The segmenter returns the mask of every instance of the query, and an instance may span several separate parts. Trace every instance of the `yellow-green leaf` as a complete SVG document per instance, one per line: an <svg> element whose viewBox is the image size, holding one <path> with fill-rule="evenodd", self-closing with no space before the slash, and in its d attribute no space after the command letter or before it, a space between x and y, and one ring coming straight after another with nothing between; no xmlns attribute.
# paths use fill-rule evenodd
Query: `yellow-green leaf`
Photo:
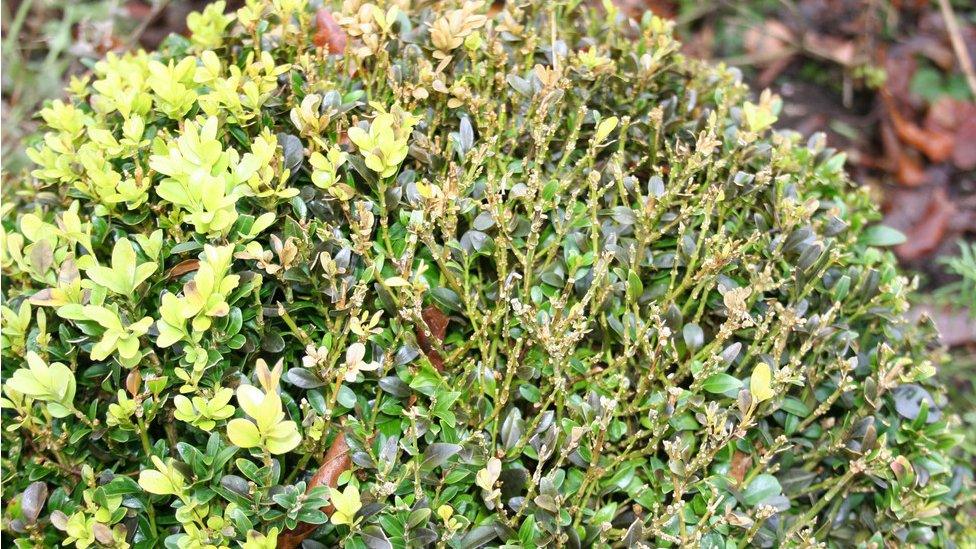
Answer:
<svg viewBox="0 0 976 549"><path fill-rule="evenodd" d="M355 515L362 506L359 491L357 487L351 484L346 486L344 491L340 492L336 489L332 489L330 495L332 503L335 509L330 521L335 525L352 524Z"/></svg>
<svg viewBox="0 0 976 549"><path fill-rule="evenodd" d="M155 470L144 470L139 474L138 484L147 492L158 495L171 495L176 493L176 488L167 476L160 472Z"/></svg>
<svg viewBox="0 0 976 549"><path fill-rule="evenodd" d="M594 141L597 143L601 143L616 127L619 121L617 117L613 116L600 121L594 136Z"/></svg>
<svg viewBox="0 0 976 549"><path fill-rule="evenodd" d="M231 442L235 445L241 448L251 448L260 445L260 434L256 425L250 421L239 418L230 421L227 426L227 434Z"/></svg>
<svg viewBox="0 0 976 549"><path fill-rule="evenodd" d="M290 420L281 422L275 425L267 435L265 443L267 448L270 453L277 455L288 453L299 445L302 439L301 435L298 431L296 423Z"/></svg>
<svg viewBox="0 0 976 549"><path fill-rule="evenodd" d="M773 397L774 393L771 387L771 371L768 365L764 363L760 363L754 368L750 382L750 391L756 403L762 402Z"/></svg>

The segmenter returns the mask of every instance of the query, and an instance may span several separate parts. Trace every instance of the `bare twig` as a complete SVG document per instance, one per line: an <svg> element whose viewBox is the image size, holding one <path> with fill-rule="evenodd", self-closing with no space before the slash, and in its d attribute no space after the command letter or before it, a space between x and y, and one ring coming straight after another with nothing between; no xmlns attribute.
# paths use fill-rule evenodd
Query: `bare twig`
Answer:
<svg viewBox="0 0 976 549"><path fill-rule="evenodd" d="M126 42L126 46L130 48L137 44L139 40L151 24L159 17L169 4L171 0L157 0L148 16L144 19L136 29L131 33Z"/></svg>
<svg viewBox="0 0 976 549"><path fill-rule="evenodd" d="M967 82L972 93L976 96L976 71L974 71L973 64L961 35L957 20L949 0L939 0L939 5L949 34L950 40L962 70L966 77Z"/></svg>

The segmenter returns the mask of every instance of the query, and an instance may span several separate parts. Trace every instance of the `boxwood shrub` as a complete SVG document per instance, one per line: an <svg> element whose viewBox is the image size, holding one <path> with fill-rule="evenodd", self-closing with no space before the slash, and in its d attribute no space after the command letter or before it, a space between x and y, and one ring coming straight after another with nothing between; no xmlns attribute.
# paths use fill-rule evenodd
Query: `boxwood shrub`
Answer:
<svg viewBox="0 0 976 549"><path fill-rule="evenodd" d="M300 0L249 0L233 14L220 2L189 18L190 38L171 37L157 53L109 54L39 113L47 130L29 149L34 171L6 179L2 212L3 530L18 546L133 547L541 547L946 546L974 540L961 507L973 475L952 453L962 437L932 377L942 359L931 328L903 320L913 282L898 273L885 246L899 236L879 225L868 195L846 179L842 154L790 131L771 131L782 102L768 93L753 98L735 69L705 65L681 54L669 22L648 14L639 22L621 17L609 2L595 7L575 1L513 2L492 13L483 2L397 2L325 6Z"/></svg>

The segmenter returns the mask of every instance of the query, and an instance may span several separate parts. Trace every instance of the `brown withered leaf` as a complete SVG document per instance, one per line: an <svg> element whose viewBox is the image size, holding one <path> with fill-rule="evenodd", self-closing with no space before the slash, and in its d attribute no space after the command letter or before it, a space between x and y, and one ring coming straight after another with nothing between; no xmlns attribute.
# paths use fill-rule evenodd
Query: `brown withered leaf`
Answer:
<svg viewBox="0 0 976 549"><path fill-rule="evenodd" d="M761 23L748 28L743 35L743 47L748 54L760 56L766 59L776 58L792 54L794 49L791 45L796 39L792 30L784 23L776 19L767 19Z"/></svg>
<svg viewBox="0 0 976 549"><path fill-rule="evenodd" d="M140 392L143 378L138 368L133 370L127 375L125 385L129 393L134 397Z"/></svg>
<svg viewBox="0 0 976 549"><path fill-rule="evenodd" d="M80 278L80 272L76 264L73 254L68 254L62 262L59 269L58 278L59 284L68 285Z"/></svg>
<svg viewBox="0 0 976 549"><path fill-rule="evenodd" d="M899 46L887 48L882 47L880 52L883 57L886 76L883 91L903 103L911 103L912 97L910 90L912 78L917 69L918 63L909 48Z"/></svg>
<svg viewBox="0 0 976 549"><path fill-rule="evenodd" d="M741 484L752 465L751 455L737 450L733 455L729 472L729 476L735 479L737 483Z"/></svg>
<svg viewBox="0 0 976 549"><path fill-rule="evenodd" d="M200 261L197 259L188 259L172 267L167 275L170 280L175 279L187 273L195 271L199 268Z"/></svg>
<svg viewBox="0 0 976 549"><path fill-rule="evenodd" d="M937 36L929 35L919 35L907 37L904 42L904 49L912 54L919 54L927 58L944 71L951 72L955 63L955 55L952 50L950 45L944 40L945 32L938 32Z"/></svg>
<svg viewBox="0 0 976 549"><path fill-rule="evenodd" d="M322 8L316 12L315 20L317 29L313 37L313 43L318 47L327 47L330 54L340 54L344 52L347 44L347 37L345 32L338 24L329 10Z"/></svg>
<svg viewBox="0 0 976 549"><path fill-rule="evenodd" d="M53 251L49 242L42 239L33 245L30 254L30 263L32 268L38 273L46 273L52 267L54 260Z"/></svg>
<svg viewBox="0 0 976 549"><path fill-rule="evenodd" d="M339 476L351 467L351 459L349 453L349 447L346 441L344 434L340 433L327 451L322 464L307 484L306 493L319 486L327 486L334 489L338 483ZM278 537L277 549L294 549L319 526L300 522L294 529L285 531ZM330 504L321 510L330 516L335 508Z"/></svg>
<svg viewBox="0 0 976 549"><path fill-rule="evenodd" d="M32 295L28 300L30 304L42 306L53 306L55 304L52 298L52 289L48 288L45 288Z"/></svg>
<svg viewBox="0 0 976 549"><path fill-rule="evenodd" d="M422 316L424 321L427 325L429 333L442 342L445 338L449 321L449 317L435 306L428 306L422 310ZM415 328L415 333L419 346L437 371L443 371L444 365L444 360L432 346L423 328L419 326Z"/></svg>
<svg viewBox="0 0 976 549"><path fill-rule="evenodd" d="M901 184L909 186L918 186L924 184L928 178L921 163L917 158L904 154L900 154L896 159L895 173L896 177Z"/></svg>

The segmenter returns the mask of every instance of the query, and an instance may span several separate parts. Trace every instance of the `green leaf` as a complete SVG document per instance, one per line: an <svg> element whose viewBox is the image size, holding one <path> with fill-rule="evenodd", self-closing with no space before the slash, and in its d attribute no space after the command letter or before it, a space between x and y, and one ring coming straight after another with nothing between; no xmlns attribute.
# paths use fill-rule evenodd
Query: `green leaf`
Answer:
<svg viewBox="0 0 976 549"><path fill-rule="evenodd" d="M743 385L742 381L735 377L725 373L718 373L711 376L703 382L702 388L706 391L719 394L740 389Z"/></svg>
<svg viewBox="0 0 976 549"><path fill-rule="evenodd" d="M29 351L25 357L29 367L16 370L6 383L13 390L35 399L45 402L49 411L53 417L62 418L70 416L74 410L73 402L76 390L76 381L73 372L66 366L60 363L54 363L47 365L42 358L33 351Z"/></svg>
<svg viewBox="0 0 976 549"><path fill-rule="evenodd" d="M704 343L704 335L703 331L699 325L694 323L689 323L684 325L682 332L683 338L689 350L693 352L702 347Z"/></svg>
<svg viewBox="0 0 976 549"><path fill-rule="evenodd" d="M881 247L886 247L899 245L907 241L907 236L895 229L884 225L875 225L870 227L864 232L859 240L862 244Z"/></svg>
<svg viewBox="0 0 976 549"><path fill-rule="evenodd" d="M117 496L121 496L139 493L140 487L136 481L126 476L115 476L113 480L103 487L104 490L107 497L111 498Z"/></svg>
<svg viewBox="0 0 976 549"><path fill-rule="evenodd" d="M781 404L781 408L786 411L801 418L806 417L810 412L809 407L795 397L786 397Z"/></svg>
<svg viewBox="0 0 976 549"><path fill-rule="evenodd" d="M354 408L356 404L356 393L348 386L344 384L339 388L337 399L339 404L347 408Z"/></svg>
<svg viewBox="0 0 976 549"><path fill-rule="evenodd" d="M461 446L456 444L438 442L428 446L424 453L424 459L421 465L421 470L426 471L430 471L442 465L461 450Z"/></svg>
<svg viewBox="0 0 976 549"><path fill-rule="evenodd" d="M638 275L631 270L628 274L628 281L627 294L628 298L637 300L644 292L643 284Z"/></svg>
<svg viewBox="0 0 976 549"><path fill-rule="evenodd" d="M46 407L53 418L64 418L72 415L73 411L72 408L67 407L57 402L46 402ZM72 442L77 442L76 440L72 440Z"/></svg>
<svg viewBox="0 0 976 549"><path fill-rule="evenodd" d="M541 394L538 388L533 385L529 384L522 384L519 388L519 393L528 401L532 403L538 403L541 399Z"/></svg>
<svg viewBox="0 0 976 549"><path fill-rule="evenodd" d="M121 320L116 312L106 307L92 305L88 305L83 307L83 314L90 320L94 321L107 330L118 332L123 332L124 330Z"/></svg>
<svg viewBox="0 0 976 549"><path fill-rule="evenodd" d="M142 234L138 234L134 236L135 239L144 252L150 259L154 260L159 258L163 242L163 231L158 229L149 236Z"/></svg>
<svg viewBox="0 0 976 549"><path fill-rule="evenodd" d="M518 532L518 537L524 547L536 547L535 539L536 537L536 529L534 516L530 516L526 517Z"/></svg>
<svg viewBox="0 0 976 549"><path fill-rule="evenodd" d="M779 481L773 476L769 474L760 474L753 479L748 486L743 494L743 498L746 504L753 507L772 497L780 495L782 491Z"/></svg>

